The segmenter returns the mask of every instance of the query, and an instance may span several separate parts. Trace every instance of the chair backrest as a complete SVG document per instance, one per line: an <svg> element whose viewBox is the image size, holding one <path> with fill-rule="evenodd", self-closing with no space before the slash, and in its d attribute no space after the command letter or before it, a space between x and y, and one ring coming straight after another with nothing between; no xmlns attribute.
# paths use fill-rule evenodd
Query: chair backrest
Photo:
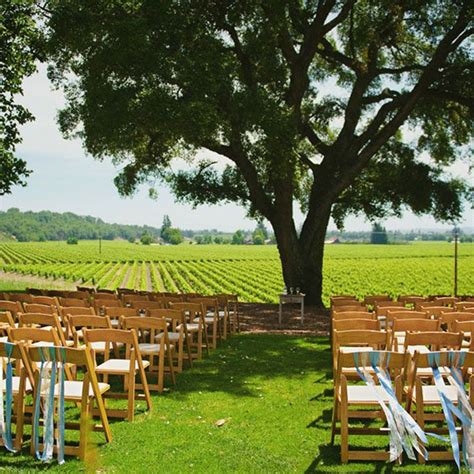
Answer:
<svg viewBox="0 0 474 474"><path fill-rule="evenodd" d="M91 348L91 344L97 342L105 342L104 360L108 360L110 356L110 350L115 348L118 343L122 343L125 347L126 358L132 355L132 358L137 360L141 368L143 368L141 355L138 344L138 340L136 332L131 329L127 330L121 329L112 329L108 328L102 329L91 329L83 328L83 338L88 347ZM113 350L115 354L118 355L118 351Z"/></svg>
<svg viewBox="0 0 474 474"><path fill-rule="evenodd" d="M443 349L452 349L456 350L461 348L463 337L463 332L455 333L439 331L413 332L408 331L405 337L404 346L405 352L412 346L424 346L429 347L431 351L435 351Z"/></svg>
<svg viewBox="0 0 474 474"><path fill-rule="evenodd" d="M148 295L134 294L121 294L121 299L124 304L128 304L132 302L143 301L149 301L149 297Z"/></svg>
<svg viewBox="0 0 474 474"><path fill-rule="evenodd" d="M377 352L379 357L377 357L380 361L384 361L384 369L387 368L392 373L396 375L400 374L405 368L407 364L408 355L404 353L377 350L372 352ZM363 355L367 354L366 350L358 352L340 350L337 355L337 361L336 365L337 369L336 373L335 382L336 387L339 385L344 369L356 368L358 366L356 361L362 359ZM374 382L377 382L376 378L374 378Z"/></svg>
<svg viewBox="0 0 474 474"><path fill-rule="evenodd" d="M444 296L446 297L435 297L433 301L437 303L441 306L452 306L457 302L460 300L456 297L450 297Z"/></svg>
<svg viewBox="0 0 474 474"><path fill-rule="evenodd" d="M10 327L15 327L15 325L13 317L10 311L3 311L1 312L0 313L0 323L5 324L6 324Z"/></svg>
<svg viewBox="0 0 474 474"><path fill-rule="evenodd" d="M443 306L438 303L439 302L431 301L420 301L415 303L415 310L422 310L423 308L427 309L429 307L436 307Z"/></svg>
<svg viewBox="0 0 474 474"><path fill-rule="evenodd" d="M31 301L31 295L28 293L5 293L6 299L10 301L13 301L23 303L30 303Z"/></svg>
<svg viewBox="0 0 474 474"><path fill-rule="evenodd" d="M359 305L347 305L333 306L332 310L333 314L335 312L340 312L338 313L345 312L367 312L365 305Z"/></svg>
<svg viewBox="0 0 474 474"><path fill-rule="evenodd" d="M90 306L89 301L85 299L73 298L69 298L59 297L59 302L62 307L88 307Z"/></svg>
<svg viewBox="0 0 474 474"><path fill-rule="evenodd" d="M376 306L375 308L375 312L377 316L387 316L388 312L396 310L397 311L411 311L411 309L405 307L402 303L394 302L392 302L394 303L388 306Z"/></svg>
<svg viewBox="0 0 474 474"><path fill-rule="evenodd" d="M137 335L139 336L145 331L150 331L150 340L154 341L154 337L161 332L167 334L167 321L162 318L149 317L145 318L141 317L134 317L126 318L122 317L120 321L121 327L124 329L133 329L137 331Z"/></svg>
<svg viewBox="0 0 474 474"><path fill-rule="evenodd" d="M141 309L145 310L150 309L160 309L164 307L164 303L155 301L131 301L130 304L131 308L137 309Z"/></svg>
<svg viewBox="0 0 474 474"><path fill-rule="evenodd" d="M54 312L53 314L33 313L19 313L18 315L19 327L33 327L37 326L44 327L51 327L57 330L59 339L62 345L66 345L66 341L64 331L58 316Z"/></svg>
<svg viewBox="0 0 474 474"><path fill-rule="evenodd" d="M388 302L393 302L393 298L389 295L387 294L383 294L381 295L369 295L365 296L364 301L365 305L375 306L378 304L380 304Z"/></svg>
<svg viewBox="0 0 474 474"><path fill-rule="evenodd" d="M53 345L62 346L58 333L56 328L52 327L47 328L27 327L21 327L17 328L12 328L8 330L9 339L13 342L30 342L34 343L39 342L52 343Z"/></svg>
<svg viewBox="0 0 474 474"><path fill-rule="evenodd" d="M171 303L170 306L171 309L181 311L185 318L186 322L193 322L195 318L199 317L204 315L205 311L203 306L201 303L191 302L178 302L176 303Z"/></svg>
<svg viewBox="0 0 474 474"><path fill-rule="evenodd" d="M122 316L128 317L137 316L138 314L138 310L134 308L118 307L108 307L108 306L104 308L105 312L106 315L113 319L118 319Z"/></svg>
<svg viewBox="0 0 474 474"><path fill-rule="evenodd" d="M0 311L9 311L12 315L16 317L17 313L22 312L23 312L23 308L21 303L20 302L4 300L0 300Z"/></svg>
<svg viewBox="0 0 474 474"><path fill-rule="evenodd" d="M119 296L118 295L114 293L110 293L102 291L98 292L97 292L92 295L95 301L99 299L102 300L110 300L114 301L119 300Z"/></svg>
<svg viewBox="0 0 474 474"><path fill-rule="evenodd" d="M444 306L421 306L421 310L424 311L428 312L429 316L434 316L432 317L439 318L443 312L444 313L450 312L455 310L454 309L450 307Z"/></svg>
<svg viewBox="0 0 474 474"><path fill-rule="evenodd" d="M419 311L403 310L399 311L398 309L391 309L387 310L386 317L388 326L392 325L394 319L406 319L404 320L413 319L429 319L429 315L427 312Z"/></svg>
<svg viewBox="0 0 474 474"><path fill-rule="evenodd" d="M464 334L469 333L471 334L471 343L474 342L474 338L472 337L474 330L474 320L468 320L466 321L454 321L451 326L451 331L454 332L463 332Z"/></svg>
<svg viewBox="0 0 474 474"><path fill-rule="evenodd" d="M344 346L366 347L380 350L385 349L388 345L388 333L384 331L364 330L350 330L342 331L334 330L333 333L333 368L337 362L337 356L340 349Z"/></svg>
<svg viewBox="0 0 474 474"><path fill-rule="evenodd" d="M421 302L428 301L428 298L423 296L415 295L400 295L397 300L402 303L406 305L408 304L412 305L416 305L416 303Z"/></svg>
<svg viewBox="0 0 474 474"><path fill-rule="evenodd" d="M338 311L334 310L332 314L332 319L335 320L359 319L369 319L376 320L376 314L374 313L363 311Z"/></svg>
<svg viewBox="0 0 474 474"><path fill-rule="evenodd" d="M450 311L452 312L442 312L439 318L442 324L446 324L448 331L450 331L454 322L457 321L474 321L474 313L462 312Z"/></svg>
<svg viewBox="0 0 474 474"><path fill-rule="evenodd" d="M456 311L474 311L474 302L460 301L462 302L457 302L454 307Z"/></svg>
<svg viewBox="0 0 474 474"><path fill-rule="evenodd" d="M173 332L175 332L180 324L186 324L186 317L183 311L175 309L152 309L146 311L147 318L153 318L164 319L171 323L171 327Z"/></svg>
<svg viewBox="0 0 474 474"><path fill-rule="evenodd" d="M101 294L101 293L110 294L116 295L116 291L112 289L101 288L97 288L95 291L96 293Z"/></svg>
<svg viewBox="0 0 474 474"><path fill-rule="evenodd" d="M31 299L31 303L41 304L48 305L52 305L59 308L59 305L58 300L56 297L44 296L32 296Z"/></svg>
<svg viewBox="0 0 474 474"><path fill-rule="evenodd" d="M400 318L402 319L394 318L392 329L393 333L410 331L413 332L434 332L440 330L440 321L431 319L412 319Z"/></svg>
<svg viewBox="0 0 474 474"><path fill-rule="evenodd" d="M364 308L365 310L365 303L363 302L358 301L356 297L350 298L334 298L332 297L330 301L331 303L331 308L335 308L341 306L360 306Z"/></svg>
<svg viewBox="0 0 474 474"><path fill-rule="evenodd" d="M338 320L333 318L332 323L332 329L337 331L356 330L371 330L380 331L380 324L378 320L374 319L342 319Z"/></svg>
<svg viewBox="0 0 474 474"><path fill-rule="evenodd" d="M61 307L60 310L60 314L63 318L69 315L82 315L86 314L95 315L96 313L93 307Z"/></svg>
<svg viewBox="0 0 474 474"><path fill-rule="evenodd" d="M55 306L43 304L33 303L25 303L23 304L24 310L24 312L29 313L36 313L49 314L49 315L57 313L57 309Z"/></svg>

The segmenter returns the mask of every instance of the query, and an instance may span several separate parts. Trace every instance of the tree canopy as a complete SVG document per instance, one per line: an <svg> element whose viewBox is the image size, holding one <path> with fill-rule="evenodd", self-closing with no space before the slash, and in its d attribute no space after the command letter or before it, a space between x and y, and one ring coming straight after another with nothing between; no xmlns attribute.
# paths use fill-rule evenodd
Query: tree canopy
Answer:
<svg viewBox="0 0 474 474"><path fill-rule="evenodd" d="M349 213L362 213L374 220L411 208L416 214L429 213L442 220L458 219L470 190L463 180L450 176L446 169L457 159L469 156L473 130L473 5L471 1L401 0L273 0L245 2L188 0L184 1L86 1L59 0L50 3L51 15L47 25L51 80L65 88L68 103L58 119L65 136L80 135L88 152L100 159L110 157L124 169L115 179L121 194L131 194L141 182L158 179L170 185L179 200L195 203L238 202L253 216L268 219L275 231L286 285L302 288L312 302L320 304L324 234L331 214L340 227ZM294 218L294 203L298 203L306 217L300 230ZM226 159L199 159L196 151L204 148ZM192 169L177 169L170 166L175 157L185 158Z"/></svg>
<svg viewBox="0 0 474 474"><path fill-rule="evenodd" d="M38 32L35 22L35 16L36 6L33 0L3 0L0 4L0 195L9 194L13 185L25 185L24 179L31 173L25 161L15 156L16 147L21 141L19 127L29 121L33 120L33 116L24 106L19 103L18 98L23 92L22 83L24 78L32 74L36 69L35 60L39 59L39 53L37 48Z"/></svg>

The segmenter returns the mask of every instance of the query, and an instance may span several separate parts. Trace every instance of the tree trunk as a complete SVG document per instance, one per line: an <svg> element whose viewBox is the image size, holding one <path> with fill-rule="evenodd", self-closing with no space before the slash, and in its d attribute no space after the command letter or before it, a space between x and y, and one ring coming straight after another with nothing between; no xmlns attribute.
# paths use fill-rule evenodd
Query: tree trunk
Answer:
<svg viewBox="0 0 474 474"><path fill-rule="evenodd" d="M305 304L313 305L323 309L322 294L323 272L324 242L331 208L325 210L321 209L317 214L317 219L311 224L312 232L298 237L293 222L281 222L273 226L281 260L283 277L287 290L299 288L301 292L305 294Z"/></svg>

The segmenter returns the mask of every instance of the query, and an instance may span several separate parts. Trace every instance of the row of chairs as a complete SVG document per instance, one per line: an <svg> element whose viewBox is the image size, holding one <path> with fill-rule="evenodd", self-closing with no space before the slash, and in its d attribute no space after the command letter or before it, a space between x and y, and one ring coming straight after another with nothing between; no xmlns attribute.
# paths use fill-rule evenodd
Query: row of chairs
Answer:
<svg viewBox="0 0 474 474"><path fill-rule="evenodd" d="M101 423L93 428L103 431L107 442L111 442L111 434L108 422L109 417L123 417L133 421L136 399L145 399L147 409L151 409L150 390L164 391L165 374L175 383L175 374L183 370L185 361L191 367L194 359L202 359L204 349L208 353L217 346L218 340L237 330L236 311L232 312L231 322L227 333L229 315L225 309L221 310L216 298L182 298L178 300L172 297L161 307L138 304L139 300L128 302L129 306L113 306L114 299L107 300L112 306L101 306L98 311L92 306L61 306L60 296L54 296L58 301L54 304L46 300L29 303L9 300L0 301L0 341L0 353L9 344L14 346L16 366L13 386L16 426L15 445L18 450L23 444L23 427L26 421L34 424L28 414L35 413L37 403L43 407L44 401L35 401L33 406L25 406L25 394L35 394L41 378L38 366L41 356L38 347L51 347L64 366L66 382L63 399L80 404L82 424L74 425L84 430L83 418L98 415ZM86 454L84 440L88 436L81 431L79 447L68 447L65 454L76 454L83 458ZM127 398L128 404L126 411L106 405L108 398ZM123 378L123 392L112 392L109 379L112 375ZM32 451L38 448L32 441ZM16 305L6 309L9 303ZM156 378L156 384L150 381Z"/></svg>

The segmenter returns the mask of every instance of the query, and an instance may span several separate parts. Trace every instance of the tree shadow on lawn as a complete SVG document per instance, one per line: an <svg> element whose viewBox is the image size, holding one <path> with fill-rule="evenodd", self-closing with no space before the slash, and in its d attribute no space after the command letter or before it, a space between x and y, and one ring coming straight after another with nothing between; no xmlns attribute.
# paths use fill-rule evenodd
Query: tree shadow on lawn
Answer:
<svg viewBox="0 0 474 474"><path fill-rule="evenodd" d="M259 397L260 392L252 388L252 378L271 379L281 377L288 379L306 379L309 373L314 373L316 384L327 383L326 375L331 361L331 353L328 347L328 339L324 337L312 337L255 334L234 336L221 344L217 350L211 352L210 357L206 357L201 361L194 362L193 368L178 375L176 387L171 387L169 394L178 399L185 398L192 392L225 392L237 396Z"/></svg>

